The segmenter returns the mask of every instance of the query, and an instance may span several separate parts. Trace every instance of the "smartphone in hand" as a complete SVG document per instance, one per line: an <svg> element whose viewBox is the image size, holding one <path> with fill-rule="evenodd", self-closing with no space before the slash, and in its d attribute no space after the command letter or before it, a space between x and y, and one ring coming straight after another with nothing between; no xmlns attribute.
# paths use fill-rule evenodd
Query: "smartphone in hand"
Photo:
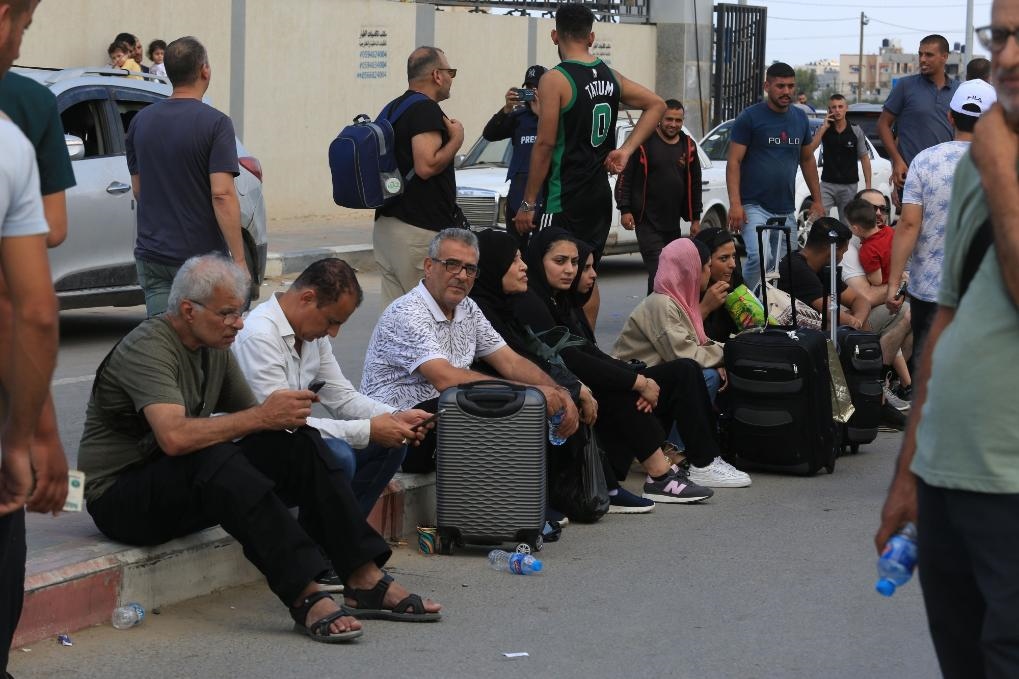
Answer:
<svg viewBox="0 0 1019 679"><path fill-rule="evenodd" d="M436 422L442 414L443 414L447 411L443 409L437 412L428 418L420 422L412 427L412 430L416 432L430 424Z"/></svg>
<svg viewBox="0 0 1019 679"><path fill-rule="evenodd" d="M308 386L308 390L309 390L317 394L321 389L325 386L326 382L325 380L315 380Z"/></svg>

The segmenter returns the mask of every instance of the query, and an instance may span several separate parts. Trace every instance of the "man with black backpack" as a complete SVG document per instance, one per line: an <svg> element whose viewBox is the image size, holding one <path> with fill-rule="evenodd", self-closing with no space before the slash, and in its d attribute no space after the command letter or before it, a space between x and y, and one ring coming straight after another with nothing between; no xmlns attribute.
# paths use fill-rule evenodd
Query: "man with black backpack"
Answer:
<svg viewBox="0 0 1019 679"><path fill-rule="evenodd" d="M408 90L382 110L393 126L396 162L400 173L406 180L403 193L377 210L373 235L374 256L382 275L381 293L385 305L413 289L422 278L429 244L436 233L446 228L463 225L463 216L456 203L454 159L464 140L464 129L459 121L446 116L438 104L448 98L457 69L451 68L444 52L436 47L422 46L413 51L407 62ZM420 98L394 120L391 114L411 97Z"/></svg>

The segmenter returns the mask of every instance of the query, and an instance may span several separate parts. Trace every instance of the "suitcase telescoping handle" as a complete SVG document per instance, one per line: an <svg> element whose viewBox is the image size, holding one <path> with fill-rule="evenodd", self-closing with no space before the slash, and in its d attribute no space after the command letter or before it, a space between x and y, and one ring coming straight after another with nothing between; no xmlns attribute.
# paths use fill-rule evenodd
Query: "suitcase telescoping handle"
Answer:
<svg viewBox="0 0 1019 679"><path fill-rule="evenodd" d="M839 307L837 287L837 245L838 235L836 230L833 228L829 230L827 235L830 243L830 282L829 305L829 328L830 338L834 346L839 346L836 340L838 321Z"/></svg>
<svg viewBox="0 0 1019 679"><path fill-rule="evenodd" d="M463 412L480 417L491 418L505 417L516 413L523 406L526 396L527 387L497 380L484 380L460 386L456 396L457 405Z"/></svg>
<svg viewBox="0 0 1019 679"><path fill-rule="evenodd" d="M785 227L786 217L772 217L767 220L765 224L756 226L760 272L762 303L764 307L767 325L768 304L767 299L767 287L765 273L765 255L763 237L764 231L778 231L784 234L787 254L792 254L790 230ZM796 328L796 305L790 294L792 308L791 321L792 326ZM792 275L791 271L792 267L791 257L787 257L787 277L791 286Z"/></svg>

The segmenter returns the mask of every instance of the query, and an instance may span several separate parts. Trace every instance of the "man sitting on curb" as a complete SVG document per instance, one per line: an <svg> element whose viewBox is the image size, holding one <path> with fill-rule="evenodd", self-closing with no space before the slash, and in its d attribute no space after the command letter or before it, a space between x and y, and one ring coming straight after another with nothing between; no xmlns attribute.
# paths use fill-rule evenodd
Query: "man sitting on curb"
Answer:
<svg viewBox="0 0 1019 679"><path fill-rule="evenodd" d="M434 413L440 392L449 387L481 380L489 380L491 376L468 369L476 359L483 360L502 378L534 386L545 395L549 416L563 408L565 417L557 429L562 436L572 435L578 427L579 416L569 392L531 362L509 347L468 295L478 274L479 247L477 237L470 231L452 228L439 232L431 242L424 264L425 276L418 286L389 305L375 327L366 354L362 380L362 393L401 409L417 407ZM429 435L420 447L409 450L402 469L409 472L425 472L434 470L435 435Z"/></svg>
<svg viewBox="0 0 1019 679"><path fill-rule="evenodd" d="M438 620L440 605L410 594L380 569L392 554L384 540L368 525L344 476L330 469L330 456L317 431L305 425L315 395L309 391L279 390L258 405L229 348L243 324L241 316L248 288L247 272L221 256L207 255L188 259L173 279L167 312L143 322L116 345L97 370L79 451L79 466L86 474L86 505L98 528L111 539L135 545L155 545L219 524L241 544L248 559L262 572L272 590L289 609L298 629L317 641L338 642L361 636L361 625L354 617L405 620ZM346 607L340 608L314 580L330 567L319 551L320 544L345 582ZM299 519L294 518L287 507L299 506Z"/></svg>
<svg viewBox="0 0 1019 679"><path fill-rule="evenodd" d="M358 393L343 374L327 337L334 337L363 300L363 294L353 269L343 260L328 257L311 264L286 292L273 295L248 315L232 349L256 397L262 402L279 389L301 390L318 381L325 382L318 392L318 402L330 411L332 417L308 419L308 425L318 430L332 453L336 464L348 479L365 516L369 514L378 498L403 461L407 442L425 438L425 430L415 431L413 427L430 416L428 412L414 410L398 412L393 407Z"/></svg>

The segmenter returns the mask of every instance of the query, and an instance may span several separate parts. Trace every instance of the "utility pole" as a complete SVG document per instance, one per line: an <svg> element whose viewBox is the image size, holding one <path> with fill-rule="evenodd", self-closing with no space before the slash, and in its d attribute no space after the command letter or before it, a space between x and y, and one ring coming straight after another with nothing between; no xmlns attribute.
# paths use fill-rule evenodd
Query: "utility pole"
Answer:
<svg viewBox="0 0 1019 679"><path fill-rule="evenodd" d="M860 16L860 34L858 60L858 84L856 94L856 103L860 103L863 83L863 54L864 26L870 22L862 10Z"/></svg>
<svg viewBox="0 0 1019 679"><path fill-rule="evenodd" d="M967 0L967 6L965 32L965 57L966 63L974 57L974 29L973 22L974 4L973 0ZM963 66L963 74L965 71L965 63Z"/></svg>

